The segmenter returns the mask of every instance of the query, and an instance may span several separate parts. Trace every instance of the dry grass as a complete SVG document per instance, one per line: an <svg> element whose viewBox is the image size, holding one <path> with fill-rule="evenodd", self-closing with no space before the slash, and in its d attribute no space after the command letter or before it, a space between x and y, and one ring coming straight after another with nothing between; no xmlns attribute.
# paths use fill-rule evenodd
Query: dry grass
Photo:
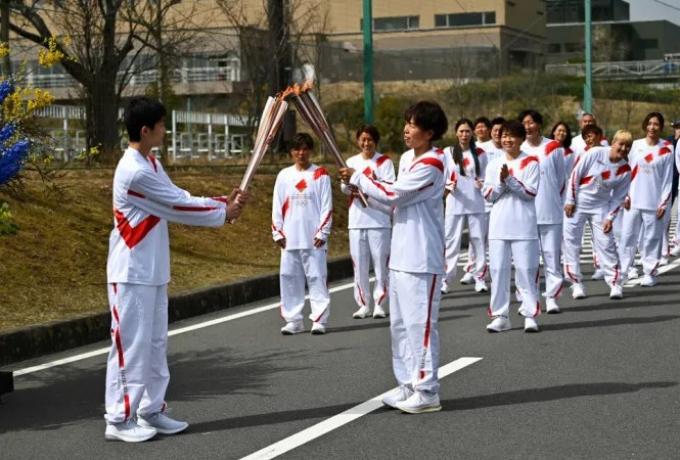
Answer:
<svg viewBox="0 0 680 460"><path fill-rule="evenodd" d="M112 170L70 171L58 182L63 192L46 196L38 178L27 176L24 193L17 197L0 194L10 205L14 221L20 228L16 235L0 236L0 331L108 310L106 295L106 261L109 235L112 227L111 198ZM233 281L278 270L279 252L271 240L271 196L275 175L256 176L252 190L252 201L237 224L211 229L174 225L170 226L172 280L170 294ZM225 192L239 182L241 175L234 172L224 172L224 168L200 168L168 173L178 185L198 195L213 195ZM330 242L330 256L348 254L346 198L340 193L336 181L334 188L335 207L333 233ZM330 168L335 179L335 170Z"/></svg>

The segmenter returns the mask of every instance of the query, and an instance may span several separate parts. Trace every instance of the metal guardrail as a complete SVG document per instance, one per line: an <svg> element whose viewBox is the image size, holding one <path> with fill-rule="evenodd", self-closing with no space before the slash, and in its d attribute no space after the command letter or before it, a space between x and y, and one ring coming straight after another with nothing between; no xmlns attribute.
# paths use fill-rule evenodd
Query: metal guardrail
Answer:
<svg viewBox="0 0 680 460"><path fill-rule="evenodd" d="M172 70L170 74L170 82L175 83L226 82L233 82L240 81L240 67L234 66L228 66L226 67L185 67ZM30 85L37 87L46 89L55 88L69 88L78 86L79 84L69 73L38 74L29 71L26 78ZM132 86L147 86L152 83L158 81L158 71L154 69L152 70L140 71L131 75L129 84ZM123 78L123 74L119 73L119 78Z"/></svg>
<svg viewBox="0 0 680 460"><path fill-rule="evenodd" d="M661 79L676 78L680 77L680 61L676 60L646 60L644 61L617 61L593 63L593 77L603 79L620 79L624 80L639 79ZM547 73L577 76L581 76L585 75L585 64L550 64L546 65L545 69Z"/></svg>

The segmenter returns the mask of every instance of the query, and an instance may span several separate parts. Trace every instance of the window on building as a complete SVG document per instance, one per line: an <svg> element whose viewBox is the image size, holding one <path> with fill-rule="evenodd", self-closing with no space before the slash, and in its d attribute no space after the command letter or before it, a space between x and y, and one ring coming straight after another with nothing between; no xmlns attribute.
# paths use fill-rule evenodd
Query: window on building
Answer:
<svg viewBox="0 0 680 460"><path fill-rule="evenodd" d="M642 48L647 49L655 49L659 48L658 39L643 39L642 38L641 43Z"/></svg>
<svg viewBox="0 0 680 460"><path fill-rule="evenodd" d="M583 51L584 47L583 44L579 43L566 43L564 44L565 52L579 52Z"/></svg>
<svg viewBox="0 0 680 460"><path fill-rule="evenodd" d="M483 25L496 24L496 14L493 12L476 12L466 13L444 14L438 14L434 16L435 27L459 27Z"/></svg>
<svg viewBox="0 0 680 460"><path fill-rule="evenodd" d="M557 54L561 52L561 44L557 43L552 43L548 45L548 53L555 54Z"/></svg>
<svg viewBox="0 0 680 460"><path fill-rule="evenodd" d="M419 16L403 16L399 17L391 17L373 18L373 31L398 31L418 29L419 27ZM360 28L363 29L363 18L360 21Z"/></svg>

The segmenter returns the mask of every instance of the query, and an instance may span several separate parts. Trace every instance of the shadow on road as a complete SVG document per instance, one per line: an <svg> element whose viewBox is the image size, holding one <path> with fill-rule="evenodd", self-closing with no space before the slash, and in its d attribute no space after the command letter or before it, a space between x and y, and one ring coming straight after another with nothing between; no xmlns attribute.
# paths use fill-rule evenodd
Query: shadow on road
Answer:
<svg viewBox="0 0 680 460"><path fill-rule="evenodd" d="M360 331L373 329L380 328L389 328L390 324L389 319L385 320L370 322L365 322L360 324L349 326L329 327L328 331L333 333L340 332ZM441 322L449 321L466 318L470 317L472 315L452 315L448 316L440 316L438 321ZM366 321L373 321L367 319Z"/></svg>
<svg viewBox="0 0 680 460"><path fill-rule="evenodd" d="M455 411L472 410L484 408L520 404L551 401L588 396L596 396L638 392L642 390L675 387L679 382L665 381L634 383L608 382L580 384L571 384L542 388L534 388L466 398L450 399L442 401L443 411Z"/></svg>
<svg viewBox="0 0 680 460"><path fill-rule="evenodd" d="M680 315L658 315L660 316L642 317L614 318L601 320L573 322L552 324L543 324L541 327L543 331L553 331L585 328L614 326L647 324L661 322L676 320L680 318Z"/></svg>
<svg viewBox="0 0 680 460"><path fill-rule="evenodd" d="M24 430L52 430L67 425L77 424L84 420L100 420L103 427L105 358L101 356L101 366L85 369L74 367L58 367L20 378L29 384L6 396L0 409L0 434ZM211 398L217 395L234 394L269 395L271 391L269 377L275 373L305 371L307 367L285 365L286 362L303 361L305 356L315 352L283 350L241 357L228 347L197 352L172 353L169 359L170 370L172 378L167 396L170 403L181 401L194 401Z"/></svg>

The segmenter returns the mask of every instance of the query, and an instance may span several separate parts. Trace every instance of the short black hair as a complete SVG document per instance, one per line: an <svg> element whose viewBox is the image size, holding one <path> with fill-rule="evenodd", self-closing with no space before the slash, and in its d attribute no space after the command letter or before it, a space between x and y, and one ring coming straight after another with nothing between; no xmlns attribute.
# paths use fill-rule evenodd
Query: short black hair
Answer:
<svg viewBox="0 0 680 460"><path fill-rule="evenodd" d="M660 127L663 131L665 121L663 115L659 112L651 112L646 115L646 116L643 121L642 126L643 131L646 131L648 125L651 119L656 117L659 121L660 125Z"/></svg>
<svg viewBox="0 0 680 460"><path fill-rule="evenodd" d="M564 126L566 131L567 135L565 139L562 143L563 147L568 148L571 146L573 137L571 130L569 126L566 122L562 121L558 121L553 127L550 135L550 139L555 139L555 133L556 129L560 126Z"/></svg>
<svg viewBox="0 0 680 460"><path fill-rule="evenodd" d="M139 142L141 139L141 131L144 126L153 129L157 123L163 119L167 113L166 109L161 102L155 99L144 96L131 98L126 107L124 113L124 121L128 135L129 140L133 142Z"/></svg>
<svg viewBox="0 0 680 460"><path fill-rule="evenodd" d="M502 117L496 117L491 120L491 125L492 127L496 125L502 125L507 121Z"/></svg>
<svg viewBox="0 0 680 460"><path fill-rule="evenodd" d="M491 121L485 116L480 116L474 120L473 128L477 128L476 127L479 123L483 123L488 129L491 129L492 125Z"/></svg>
<svg viewBox="0 0 680 460"><path fill-rule="evenodd" d="M525 140L526 136L526 130L521 122L512 120L510 121L506 121L503 125L502 130L502 134L507 132L511 135L519 137Z"/></svg>
<svg viewBox="0 0 680 460"><path fill-rule="evenodd" d="M427 131L432 130L433 134L431 141L435 141L440 139L448 129L448 120L444 112L438 103L430 101L420 101L407 108L404 114L404 118L406 122L412 122L421 129Z"/></svg>
<svg viewBox="0 0 680 460"><path fill-rule="evenodd" d="M537 111L532 109L528 109L523 111L519 113L518 120L519 122L523 122L524 118L527 116L531 116L534 122L538 123L539 125L543 126L543 118L541 114Z"/></svg>
<svg viewBox="0 0 680 460"><path fill-rule="evenodd" d="M362 133L366 133L371 137L375 144L378 144L380 139L380 134L378 130L375 126L371 125L363 125L356 131L356 140L360 137Z"/></svg>
<svg viewBox="0 0 680 460"><path fill-rule="evenodd" d="M589 125L584 127L581 133L582 136L584 137L592 133L596 135L601 137L605 135L604 134L603 129L596 125Z"/></svg>
<svg viewBox="0 0 680 460"><path fill-rule="evenodd" d="M314 149L314 141L312 137L307 133L296 133L293 137L289 143L289 151L305 148L312 150Z"/></svg>

